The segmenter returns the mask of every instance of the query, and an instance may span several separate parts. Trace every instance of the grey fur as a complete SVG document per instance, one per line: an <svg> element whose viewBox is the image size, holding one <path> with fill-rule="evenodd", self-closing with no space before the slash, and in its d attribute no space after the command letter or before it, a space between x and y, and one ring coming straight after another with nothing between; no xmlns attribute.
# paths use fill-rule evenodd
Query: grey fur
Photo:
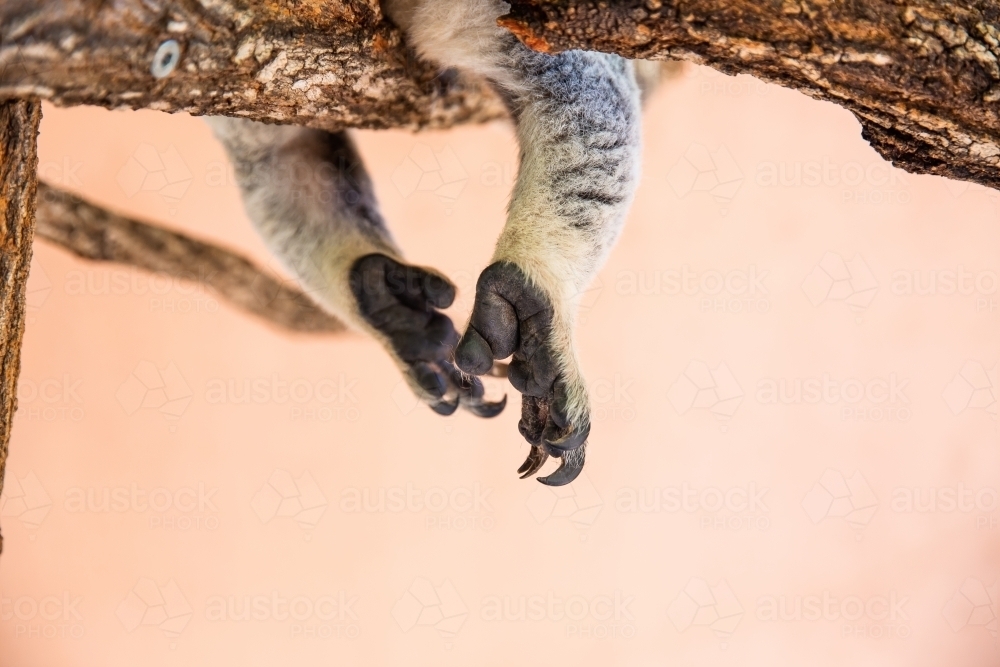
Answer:
<svg viewBox="0 0 1000 667"><path fill-rule="evenodd" d="M384 0L386 11L405 31L409 42L426 59L486 78L504 98L515 120L521 152L519 172L508 209L508 221L497 243L493 261L480 280L471 323L458 349L458 365L468 372L484 373L496 358L513 353L512 380L524 394L521 429L534 448L524 469L539 467L547 455L562 457L561 469L542 482L560 484L571 482L582 468L590 418L586 388L576 360L572 334L578 298L602 264L620 232L639 177L640 131L639 90L631 63L614 55L575 51L552 56L533 52L495 23L507 6L496 0ZM412 314L388 324L360 308L358 303L382 303L384 294L362 299L348 286L357 262L366 257L366 270L407 271L374 201L370 182L346 135L267 125L232 119L211 120L233 160L248 212L271 247L332 312L379 339L404 371L415 391L439 412L447 412L440 400L469 401L468 377L450 365L450 359L435 359L430 365L449 387L442 398L437 381L400 350L425 349L419 336L439 336L428 346L439 350L446 334L408 325ZM274 175L297 170L305 178L291 177L291 183ZM439 322L437 313L428 311L414 320ZM389 261L369 259L374 255L384 255ZM407 339L401 348L400 325Z"/></svg>

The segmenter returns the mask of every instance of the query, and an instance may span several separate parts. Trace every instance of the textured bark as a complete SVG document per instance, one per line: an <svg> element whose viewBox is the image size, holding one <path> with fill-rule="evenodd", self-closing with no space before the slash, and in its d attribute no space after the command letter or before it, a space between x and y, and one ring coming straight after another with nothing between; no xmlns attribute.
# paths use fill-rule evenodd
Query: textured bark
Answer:
<svg viewBox="0 0 1000 667"><path fill-rule="evenodd" d="M674 58L705 64L728 74L745 73L850 108L862 124L864 136L880 154L908 172L937 174L1000 188L1000 3L994 0L975 0L959 3L940 0L666 0L512 0L512 12L501 21L531 47L550 52L580 48L618 53L633 58Z"/></svg>
<svg viewBox="0 0 1000 667"><path fill-rule="evenodd" d="M31 258L31 248L35 209L37 161L37 136L42 107L37 101L21 100L0 103L0 228L0 494L2 489L12 423L16 407L17 382L20 369L20 354L25 322L25 290ZM3 547L3 540L0 534L0 554Z"/></svg>
<svg viewBox="0 0 1000 667"><path fill-rule="evenodd" d="M400 32L382 16L377 0L184 0L169 2L139 0L1 0L0 11L0 98L32 95L63 105L88 105L236 116L306 125L332 130L348 127L383 128L447 127L460 122L481 121L506 115L502 104L488 87L477 81L468 82L416 59L404 46ZM176 40L180 55L170 75L154 77L154 55L168 40Z"/></svg>
<svg viewBox="0 0 1000 667"><path fill-rule="evenodd" d="M297 332L332 334L343 332L346 328L339 320L322 310L295 286L278 280L257 268L252 262L226 249L162 228L115 214L43 183L38 183L37 237L60 246L85 259L125 264L155 273L198 283L240 309L285 329Z"/></svg>
<svg viewBox="0 0 1000 667"><path fill-rule="evenodd" d="M181 0L154 2L143 0L4 0L0 7L0 98L38 96L63 105L85 104L239 116L337 129L345 127L441 127L504 116L501 102L480 82L466 81L417 61L402 43L400 32L383 17L376 0ZM885 157L904 169L1000 186L1000 122L996 108L1000 95L1000 0L975 0L958 5L942 0L646 0L513 0L511 13L501 21L533 48L551 52L573 48L601 50L636 58L685 59L709 65L729 74L746 73L847 107L860 119L865 137ZM151 73L156 52L168 40L176 40L181 57L175 71L161 79Z"/></svg>

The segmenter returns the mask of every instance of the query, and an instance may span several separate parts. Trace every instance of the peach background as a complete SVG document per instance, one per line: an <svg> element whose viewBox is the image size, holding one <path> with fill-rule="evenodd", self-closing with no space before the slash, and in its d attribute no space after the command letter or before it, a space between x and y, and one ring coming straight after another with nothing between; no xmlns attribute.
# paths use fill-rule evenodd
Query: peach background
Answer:
<svg viewBox="0 0 1000 667"><path fill-rule="evenodd" d="M858 123L843 109L749 79L690 67L648 105L643 184L620 244L584 301L577 342L596 410L585 476L559 493L513 474L527 451L516 431L517 408L487 422L462 414L445 419L412 402L387 356L369 340L294 337L237 313L197 286L150 277L123 267L83 263L42 242L36 245L18 412L1 508L6 547L0 568L0 664L13 667L40 665L554 665L996 665L1000 526L996 383L1000 325L998 193L979 187L891 170L861 138ZM179 115L46 108L40 142L43 177L108 206L230 245L275 268L244 215L220 148L200 120ZM509 126L496 124L441 133L365 132L357 134L385 212L410 260L446 271L463 291L451 315L464 324L472 288L500 229L517 153ZM836 389L826 400L765 402L767 382L827 377ZM899 272L918 272L921 282L959 268L970 275L964 294L939 283L933 294L908 292ZM630 494L684 494L688 502L628 512ZM685 267L698 274L692 294L672 293L662 274ZM261 595L251 620L220 618L219 601L232 599L237 610ZM410 504L358 507L351 499L407 492ZM429 152L443 170L416 184L409 176ZM249 404L215 389L261 380ZM164 170L138 190L148 154L164 159ZM827 595L828 608L793 614L795 601ZM854 272L832 288L820 266ZM297 401L271 390L271 378L295 388ZM751 270L758 279L751 294L740 278ZM922 512L904 503L915 488ZM100 511L104 492L120 501Z"/></svg>

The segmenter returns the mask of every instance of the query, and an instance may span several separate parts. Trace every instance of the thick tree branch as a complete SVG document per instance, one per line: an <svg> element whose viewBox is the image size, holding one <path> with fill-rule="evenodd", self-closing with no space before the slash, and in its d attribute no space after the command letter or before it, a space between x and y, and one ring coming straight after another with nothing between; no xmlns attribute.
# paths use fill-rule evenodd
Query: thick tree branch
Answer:
<svg viewBox="0 0 1000 667"><path fill-rule="evenodd" d="M126 264L154 273L183 279L207 287L220 297L244 311L291 331L328 334L344 332L345 327L339 320L322 310L297 288L273 278L246 259L230 251L166 229L117 215L61 190L38 183L37 235L85 259Z"/></svg>
<svg viewBox="0 0 1000 667"><path fill-rule="evenodd" d="M1000 3L990 0L953 3L946 0L851 0L843 2L816 0L623 0L512 0L512 12L501 21L531 47L550 52L578 48L613 52L634 58L673 58L703 63L729 74L746 73L847 107L860 119L864 136L880 154L910 172L935 174L1000 188Z"/></svg>
<svg viewBox="0 0 1000 667"><path fill-rule="evenodd" d="M42 107L38 101L23 100L0 103L0 323L0 493L2 489L12 423L16 407L17 384L20 368L20 356L25 320L25 292L32 250L37 177L37 136ZM0 553L3 547L3 540L0 534Z"/></svg>
<svg viewBox="0 0 1000 667"><path fill-rule="evenodd" d="M383 17L376 0L178 0L154 3L143 0L8 0L0 3L0 98L36 96L64 105L84 104L238 116L336 129L347 127L442 127L503 116L503 106L482 82L466 81L415 60L403 44L399 31ZM535 49L550 51L577 48L614 52L633 58L693 60L730 74L745 73L848 107L862 122L864 135L883 156L905 169L1000 186L1000 0L974 0L957 5L943 0L616 0L513 0L511 14L500 21Z"/></svg>
<svg viewBox="0 0 1000 667"><path fill-rule="evenodd" d="M506 115L501 101L482 82L468 82L416 60L403 44L400 32L382 16L377 0L183 0L159 2L140 0L5 0L0 3L0 98L33 95L60 105L88 105L236 116L314 126L334 131L347 127L385 128L447 127L457 123L486 120Z"/></svg>

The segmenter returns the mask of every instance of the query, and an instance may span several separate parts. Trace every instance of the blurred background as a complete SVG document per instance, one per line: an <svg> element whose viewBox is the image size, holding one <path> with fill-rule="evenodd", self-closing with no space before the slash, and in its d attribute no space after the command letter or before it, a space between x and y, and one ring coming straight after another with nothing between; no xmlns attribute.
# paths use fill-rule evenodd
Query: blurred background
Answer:
<svg viewBox="0 0 1000 667"><path fill-rule="evenodd" d="M979 186L896 171L868 146L848 111L744 76L732 78L692 65L658 91L646 108L644 177L625 232L606 266L586 294L576 341L593 402L593 429L585 473L571 486L553 490L514 474L528 448L517 433L519 397L503 380L487 380L490 395L510 394L510 407L495 420L437 416L413 398L383 350L367 338L291 335L234 310L198 284L79 260L39 239L32 266L19 400L0 512L6 544L0 569L0 661L4 667L166 665L668 665L997 665L1000 562L1000 451L996 420L1000 317L1000 194ZM45 107L40 138L41 177L111 209L227 246L280 273L246 218L227 159L202 120L182 115ZM516 171L516 144L507 123L436 133L356 132L387 220L410 261L442 269L461 289L450 316L463 327L478 273L488 262Z"/></svg>

